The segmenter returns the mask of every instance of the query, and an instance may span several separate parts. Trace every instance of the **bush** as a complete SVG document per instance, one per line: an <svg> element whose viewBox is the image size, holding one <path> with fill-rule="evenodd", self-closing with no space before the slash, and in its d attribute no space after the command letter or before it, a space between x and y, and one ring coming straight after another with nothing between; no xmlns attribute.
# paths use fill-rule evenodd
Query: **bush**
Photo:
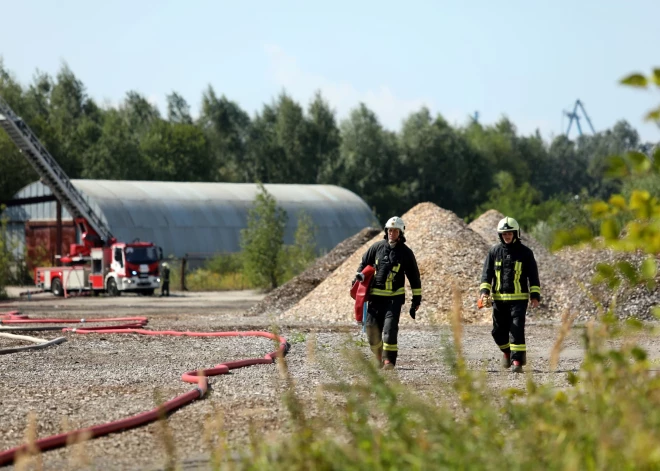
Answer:
<svg viewBox="0 0 660 471"><path fill-rule="evenodd" d="M13 258L11 250L11 244L8 239L7 226L7 218L1 215L6 206L2 205L0 208L0 299L6 299L7 295L6 288L9 284L12 277L12 273L11 269Z"/></svg>
<svg viewBox="0 0 660 471"><path fill-rule="evenodd" d="M192 272L186 276L186 287L191 291L211 291L240 290L252 287L249 282L241 272L232 272L221 274L202 268Z"/></svg>
<svg viewBox="0 0 660 471"><path fill-rule="evenodd" d="M285 271L283 261L285 255L283 237L287 219L286 211L277 206L275 198L266 190L263 184L259 183L259 191L253 207L249 210L247 228L241 231L241 242L243 266L243 273L247 280L255 287L274 289L279 286Z"/></svg>
<svg viewBox="0 0 660 471"><path fill-rule="evenodd" d="M597 225L590 218L591 215L588 209L588 204L592 199L585 193L578 195L563 195L550 200L544 204L545 207L538 213L544 215L543 220L537 221L530 231L530 234L538 241L547 248L551 250L556 234L560 231L569 231L581 226L589 228L592 232L597 230Z"/></svg>
<svg viewBox="0 0 660 471"><path fill-rule="evenodd" d="M241 272L243 267L242 254L240 253L227 253L218 255L205 262L205 269L211 272L221 275L233 274Z"/></svg>
<svg viewBox="0 0 660 471"><path fill-rule="evenodd" d="M312 218L302 209L298 215L297 229L294 235L294 244L290 246L284 246L285 253L283 262L285 266L285 273L282 281L285 282L301 273L316 259L315 240L317 229L313 222Z"/></svg>

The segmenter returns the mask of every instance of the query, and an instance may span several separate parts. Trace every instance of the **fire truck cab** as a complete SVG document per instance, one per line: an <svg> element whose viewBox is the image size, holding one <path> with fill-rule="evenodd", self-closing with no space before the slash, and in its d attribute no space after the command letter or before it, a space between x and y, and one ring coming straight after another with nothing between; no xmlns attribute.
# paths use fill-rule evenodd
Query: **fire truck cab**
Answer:
<svg viewBox="0 0 660 471"><path fill-rule="evenodd" d="M113 296L120 296L122 292L132 292L144 295L152 295L160 286L159 263L162 258L162 250L149 242L135 242L131 243L116 243L106 247L99 247L91 248L89 256L83 256L67 258L67 265L56 267L40 267L35 269L35 284L45 291L50 291L57 296L63 296L69 291L91 291L95 296L104 291Z"/></svg>
<svg viewBox="0 0 660 471"><path fill-rule="evenodd" d="M116 243L106 248L92 248L91 253L91 269L89 279L90 289L106 291L112 296L118 296L123 292L136 292L146 295L152 295L160 285L159 268L159 262L162 258L162 251L151 243L147 242L135 242L131 243Z"/></svg>

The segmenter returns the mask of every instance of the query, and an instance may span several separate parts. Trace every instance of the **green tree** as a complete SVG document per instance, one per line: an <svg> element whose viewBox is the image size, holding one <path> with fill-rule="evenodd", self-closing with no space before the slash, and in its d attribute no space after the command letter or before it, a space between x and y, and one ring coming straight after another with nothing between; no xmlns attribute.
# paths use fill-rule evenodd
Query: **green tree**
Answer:
<svg viewBox="0 0 660 471"><path fill-rule="evenodd" d="M312 161L317 163L316 177L310 183L334 183L334 178L335 172L339 167L341 136L339 128L336 121L335 113L324 99L318 90L309 106L307 114L309 147L308 152L312 157Z"/></svg>
<svg viewBox="0 0 660 471"><path fill-rule="evenodd" d="M316 245L315 241L317 230L318 230L311 217L306 211L300 210L297 215L297 226L294 235L294 244L288 248L288 254L289 276L293 277L303 272L316 257Z"/></svg>
<svg viewBox="0 0 660 471"><path fill-rule="evenodd" d="M485 159L472 148L463 134L456 132L439 114L434 120L427 108L423 108L418 112L412 113L404 122L399 141L400 154L402 170L398 177L403 180L401 186L406 197L406 203L408 208L422 201L431 201L460 215L466 215L473 209L475 204L482 200L490 184L490 177Z"/></svg>
<svg viewBox="0 0 660 471"><path fill-rule="evenodd" d="M143 95L135 91L129 91L119 108L129 128L134 134L139 139L147 133L152 125L160 120L161 116L157 107L149 102Z"/></svg>
<svg viewBox="0 0 660 471"><path fill-rule="evenodd" d="M186 124L194 124L190 113L190 107L184 98L174 91L173 93L167 96L168 119L170 122Z"/></svg>
<svg viewBox="0 0 660 471"><path fill-rule="evenodd" d="M153 174L146 161L138 139L120 112L114 108L105 112L101 130L102 134L99 140L87 149L83 155L84 165L82 176L89 179L132 180L149 180Z"/></svg>
<svg viewBox="0 0 660 471"><path fill-rule="evenodd" d="M175 123L163 120L157 120L151 124L140 142L140 149L145 158L152 179L163 181L206 181L210 179L212 170L206 139L200 128L191 124Z"/></svg>
<svg viewBox="0 0 660 471"><path fill-rule="evenodd" d="M247 169L252 180L256 180L274 183L314 183L317 178L318 169L317 154L310 151L309 128L302 107L283 91L271 105L266 104L260 114L256 116L251 127L248 144L248 151L246 161Z"/></svg>
<svg viewBox="0 0 660 471"><path fill-rule="evenodd" d="M588 156L584 153L577 150L574 142L564 135L560 135L555 138L551 144L549 150L549 158L550 156L547 178L553 189L552 194L564 193L577 194L583 189L588 189L590 185L591 180L587 171L589 163Z"/></svg>
<svg viewBox="0 0 660 471"><path fill-rule="evenodd" d="M9 200L24 186L37 179L37 175L28 162L4 131L0 131L0 201ZM27 108L22 88L11 72L5 68L0 56L0 97L20 116L25 116L26 121L31 124L26 115Z"/></svg>
<svg viewBox="0 0 660 471"><path fill-rule="evenodd" d="M620 191L620 182L605 178L608 156L624 153L633 150L640 150L642 145L637 131L625 121L621 120L611 128L593 135L581 135L576 142L576 152L582 155L582 159L587 165L586 172L589 177L588 186L590 193L601 198L605 198L611 194Z"/></svg>
<svg viewBox="0 0 660 471"><path fill-rule="evenodd" d="M529 180L531 171L519 147L515 126L508 118L504 117L493 126L483 126L478 123L472 123L466 130L465 134L471 146L483 156L493 174L499 171L506 171L512 174L516 183L521 183Z"/></svg>
<svg viewBox="0 0 660 471"><path fill-rule="evenodd" d="M244 273L253 286L273 289L278 287L284 274L283 258L285 254L284 247L284 232L288 217L285 210L277 206L276 200L265 188L263 184L259 182L258 186L259 190L254 203L248 214L247 227L241 231L241 247L243 251L243 263Z"/></svg>
<svg viewBox="0 0 660 471"><path fill-rule="evenodd" d="M523 229L530 229L536 223L539 218L538 212L542 201L540 191L534 188L526 182L521 185L516 185L513 175L507 172L499 171L495 176L496 187L489 192L489 199L480 205L474 213L472 217L477 217L484 212L490 209L495 209L503 214L512 216L518 221Z"/></svg>
<svg viewBox="0 0 660 471"><path fill-rule="evenodd" d="M257 114L252 121L249 132L246 150L246 158L244 164L247 181L259 181L267 183L277 182L282 183L287 181L286 178L281 181L280 176L283 172L278 166L279 162L283 162L285 157L283 149L277 145L277 137L274 130L277 122L277 113L273 106L265 104L260 114Z"/></svg>
<svg viewBox="0 0 660 471"><path fill-rule="evenodd" d="M342 137L340 149L340 164L336 174L336 183L353 191L362 197L373 209L378 219L383 219L401 207L402 187L402 170L398 150L398 140L395 133L384 129L374 112L367 107L364 103L360 103L340 125Z"/></svg>
<svg viewBox="0 0 660 471"><path fill-rule="evenodd" d="M6 287L7 287L11 278L11 266L13 259L11 251L11 245L8 239L7 224L7 218L2 214L6 208L4 205L0 205L0 299L6 299L7 297Z"/></svg>
<svg viewBox="0 0 660 471"><path fill-rule="evenodd" d="M215 170L212 181L225 181L248 182L252 181L253 171L252 173L253 164L247 160L246 154L251 126L250 116L234 102L227 99L224 95L218 97L210 85L207 90L203 93L201 111L198 123L208 140Z"/></svg>
<svg viewBox="0 0 660 471"><path fill-rule="evenodd" d="M317 174L321 163L317 160L319 156L316 152L310 152L309 127L304 114L303 108L286 93L281 93L274 108L276 115L275 128L276 146L282 151L277 153L285 157L276 168L280 171L275 181L282 182L287 181L291 183L315 183L317 179Z"/></svg>
<svg viewBox="0 0 660 471"><path fill-rule="evenodd" d="M58 74L50 95L50 112L48 118L50 125L54 131L53 139L44 141L50 152L58 163L70 178L77 178L83 173L83 155L87 148L98 140L101 135L100 127L101 113L94 101L87 96L84 85L67 65L63 64Z"/></svg>

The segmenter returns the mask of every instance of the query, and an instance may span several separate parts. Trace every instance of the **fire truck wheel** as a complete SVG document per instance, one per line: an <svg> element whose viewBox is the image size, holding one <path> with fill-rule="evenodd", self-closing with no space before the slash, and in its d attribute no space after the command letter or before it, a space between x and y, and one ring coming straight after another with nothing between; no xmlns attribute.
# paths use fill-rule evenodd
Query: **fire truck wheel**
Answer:
<svg viewBox="0 0 660 471"><path fill-rule="evenodd" d="M120 292L117 288L116 282L114 278L110 278L107 283L107 290L110 296L120 296Z"/></svg>
<svg viewBox="0 0 660 471"><path fill-rule="evenodd" d="M61 297L64 293L62 288L62 284L60 278L56 278L52 280L51 285L51 290L53 294L53 295Z"/></svg>

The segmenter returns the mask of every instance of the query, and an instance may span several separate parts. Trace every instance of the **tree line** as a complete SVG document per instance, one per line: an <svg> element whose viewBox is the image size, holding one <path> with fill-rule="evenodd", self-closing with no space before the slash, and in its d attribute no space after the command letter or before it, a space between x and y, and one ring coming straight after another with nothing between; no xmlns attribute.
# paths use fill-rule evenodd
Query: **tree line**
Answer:
<svg viewBox="0 0 660 471"><path fill-rule="evenodd" d="M65 63L54 77L37 70L30 84L22 85L0 60L0 94L31 128L71 178L207 182L248 182L340 185L358 194L372 207L379 220L402 213L421 201L431 201L469 220L489 208L515 213L524 228L532 228L581 196L604 198L621 189L621 184L607 178L605 161L611 155L633 150L648 154L654 144L642 142L636 130L623 119L605 131L572 139L562 134L547 143L538 132L524 137L506 116L491 126L470 120L462 126L451 126L441 114L433 115L426 107L408 115L397 132L386 129L372 110L362 103L357 104L346 119L341 120L319 92L305 108L283 91L253 116L209 85L202 93L199 117L192 117L189 104L176 91L167 96L167 109L162 112L143 95L131 90L117 106L102 106L89 96L83 83ZM0 201L9 199L25 185L38 178L4 133L0 133Z"/></svg>

